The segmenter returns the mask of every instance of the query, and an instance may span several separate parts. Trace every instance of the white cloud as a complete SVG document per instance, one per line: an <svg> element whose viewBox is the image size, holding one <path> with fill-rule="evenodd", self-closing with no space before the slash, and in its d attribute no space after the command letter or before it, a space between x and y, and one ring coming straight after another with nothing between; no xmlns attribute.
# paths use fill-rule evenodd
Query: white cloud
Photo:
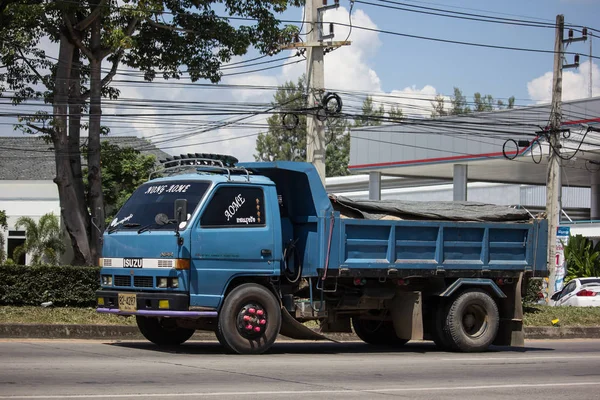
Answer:
<svg viewBox="0 0 600 400"><path fill-rule="evenodd" d="M587 61L580 64L579 68L575 70L563 70L562 100L565 101L586 98L589 96L589 82L590 62ZM553 72L546 72L545 74L527 83L527 87L530 98L538 103L547 103L551 101L552 97L552 90ZM593 95L600 95L600 68L595 62L592 66L592 71Z"/></svg>
<svg viewBox="0 0 600 400"><path fill-rule="evenodd" d="M369 59L374 56L381 43L376 32L361 30L353 30L350 38L352 45L339 48L325 56L325 80L327 88L332 88L373 93L380 92L380 81L376 73L369 65ZM164 149L173 154L185 152L210 152L231 154L243 161L253 161L256 143L256 136L242 137L258 132L258 128L250 127L246 130L227 127L210 132L210 134L194 135L161 147L179 146L175 148ZM258 73L223 78L223 84L262 86L276 87L287 81L295 81L306 71L306 62L284 66L277 75L270 75ZM249 89L230 91L222 101L268 103L272 101L274 91ZM348 10L341 6L336 10L328 11L324 19L325 23L333 22L348 23ZM357 9L352 15L352 23L358 25L376 29L377 27L365 12ZM349 28L336 25L335 40L344 40L348 36ZM169 97L180 99L187 99L189 90L183 89L172 89ZM253 124L266 123L267 115L259 115L250 119ZM225 92L220 90L207 91L211 100L215 99L215 93ZM144 133L147 137L150 130L144 129ZM292 56L295 52L290 51L286 53Z"/></svg>

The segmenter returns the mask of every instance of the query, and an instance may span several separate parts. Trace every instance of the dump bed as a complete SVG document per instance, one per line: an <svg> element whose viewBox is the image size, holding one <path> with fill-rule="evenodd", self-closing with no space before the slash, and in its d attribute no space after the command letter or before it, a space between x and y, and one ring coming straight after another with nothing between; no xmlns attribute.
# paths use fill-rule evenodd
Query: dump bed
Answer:
<svg viewBox="0 0 600 400"><path fill-rule="evenodd" d="M461 277L516 276L521 272L530 271L536 276L547 275L547 220L534 218L525 211L509 207L469 202L358 201L327 194L313 166L305 163L276 162L244 164L251 172L266 176L275 183L280 200L284 244L292 241L301 254L302 275L306 277L321 275L334 276L416 276L440 275Z"/></svg>
<svg viewBox="0 0 600 400"><path fill-rule="evenodd" d="M339 258L330 263L328 274L334 275L363 276L381 276L382 274L403 276L441 274L452 276L478 277L486 274L508 276L526 271L532 271L538 275L546 270L546 244L547 226L544 220L532 220L526 223L504 222L401 221L348 219L338 218L339 227L337 244L339 251L332 250L331 255L337 254Z"/></svg>

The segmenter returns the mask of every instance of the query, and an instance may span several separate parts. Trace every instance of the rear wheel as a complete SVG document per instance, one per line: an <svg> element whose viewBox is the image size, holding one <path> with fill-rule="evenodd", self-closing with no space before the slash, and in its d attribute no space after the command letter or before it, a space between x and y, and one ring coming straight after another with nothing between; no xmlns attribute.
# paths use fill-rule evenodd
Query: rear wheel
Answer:
<svg viewBox="0 0 600 400"><path fill-rule="evenodd" d="M401 346L407 343L410 340L399 338L396 333L392 321L386 321L355 317L352 320L352 325L357 336L366 343L374 345L395 346Z"/></svg>
<svg viewBox="0 0 600 400"><path fill-rule="evenodd" d="M432 323L432 331L431 333L432 339L438 348L444 350L450 350L453 348L452 343L450 339L447 335L444 329L447 313L449 308L449 304L443 300L439 302L437 310L433 314L434 319Z"/></svg>
<svg viewBox="0 0 600 400"><path fill-rule="evenodd" d="M194 334L195 330L193 329L179 327L175 320L167 318L156 318L140 316L136 316L136 320L139 330L146 339L155 344L160 345L178 345L183 343L189 339Z"/></svg>
<svg viewBox="0 0 600 400"><path fill-rule="evenodd" d="M275 341L280 330L282 318L279 303L273 294L265 287L255 284L243 284L232 290L225 298L218 320L216 335L220 343L229 351L240 354L261 354L268 350Z"/></svg>
<svg viewBox="0 0 600 400"><path fill-rule="evenodd" d="M446 316L443 330L453 349L463 352L477 352L486 350L494 341L499 327L499 315L498 308L494 300L489 294L482 290L478 289L471 289L462 293L450 303Z"/></svg>

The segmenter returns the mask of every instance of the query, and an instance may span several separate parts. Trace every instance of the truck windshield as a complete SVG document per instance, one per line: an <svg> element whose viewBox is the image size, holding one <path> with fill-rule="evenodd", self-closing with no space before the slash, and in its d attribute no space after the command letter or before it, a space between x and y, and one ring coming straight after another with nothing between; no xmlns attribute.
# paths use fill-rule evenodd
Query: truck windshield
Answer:
<svg viewBox="0 0 600 400"><path fill-rule="evenodd" d="M166 214L169 219L174 219L174 204L177 199L187 199L187 213L191 215L210 186L210 182L192 181L174 181L166 183L161 182L157 183L148 183L141 186L136 190L119 211L114 219L108 227L109 231L125 229L133 229L137 230L142 227L151 226L153 230L174 230L174 224L159 225L155 223L155 216L161 213Z"/></svg>

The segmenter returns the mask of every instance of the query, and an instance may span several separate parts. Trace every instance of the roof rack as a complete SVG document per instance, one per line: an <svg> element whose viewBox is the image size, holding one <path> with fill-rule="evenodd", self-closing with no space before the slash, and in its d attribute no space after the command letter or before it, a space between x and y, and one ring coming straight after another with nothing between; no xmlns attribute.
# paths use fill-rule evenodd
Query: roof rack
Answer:
<svg viewBox="0 0 600 400"><path fill-rule="evenodd" d="M178 156L168 157L163 160L159 160L161 165L149 174L149 180L156 174L160 174L175 175L191 169L200 172L202 171L214 173L227 173L228 180L231 180L231 175L237 173L246 175L248 182L250 181L250 172L245 168L236 166L238 159L232 156L227 155L204 153L188 153Z"/></svg>

